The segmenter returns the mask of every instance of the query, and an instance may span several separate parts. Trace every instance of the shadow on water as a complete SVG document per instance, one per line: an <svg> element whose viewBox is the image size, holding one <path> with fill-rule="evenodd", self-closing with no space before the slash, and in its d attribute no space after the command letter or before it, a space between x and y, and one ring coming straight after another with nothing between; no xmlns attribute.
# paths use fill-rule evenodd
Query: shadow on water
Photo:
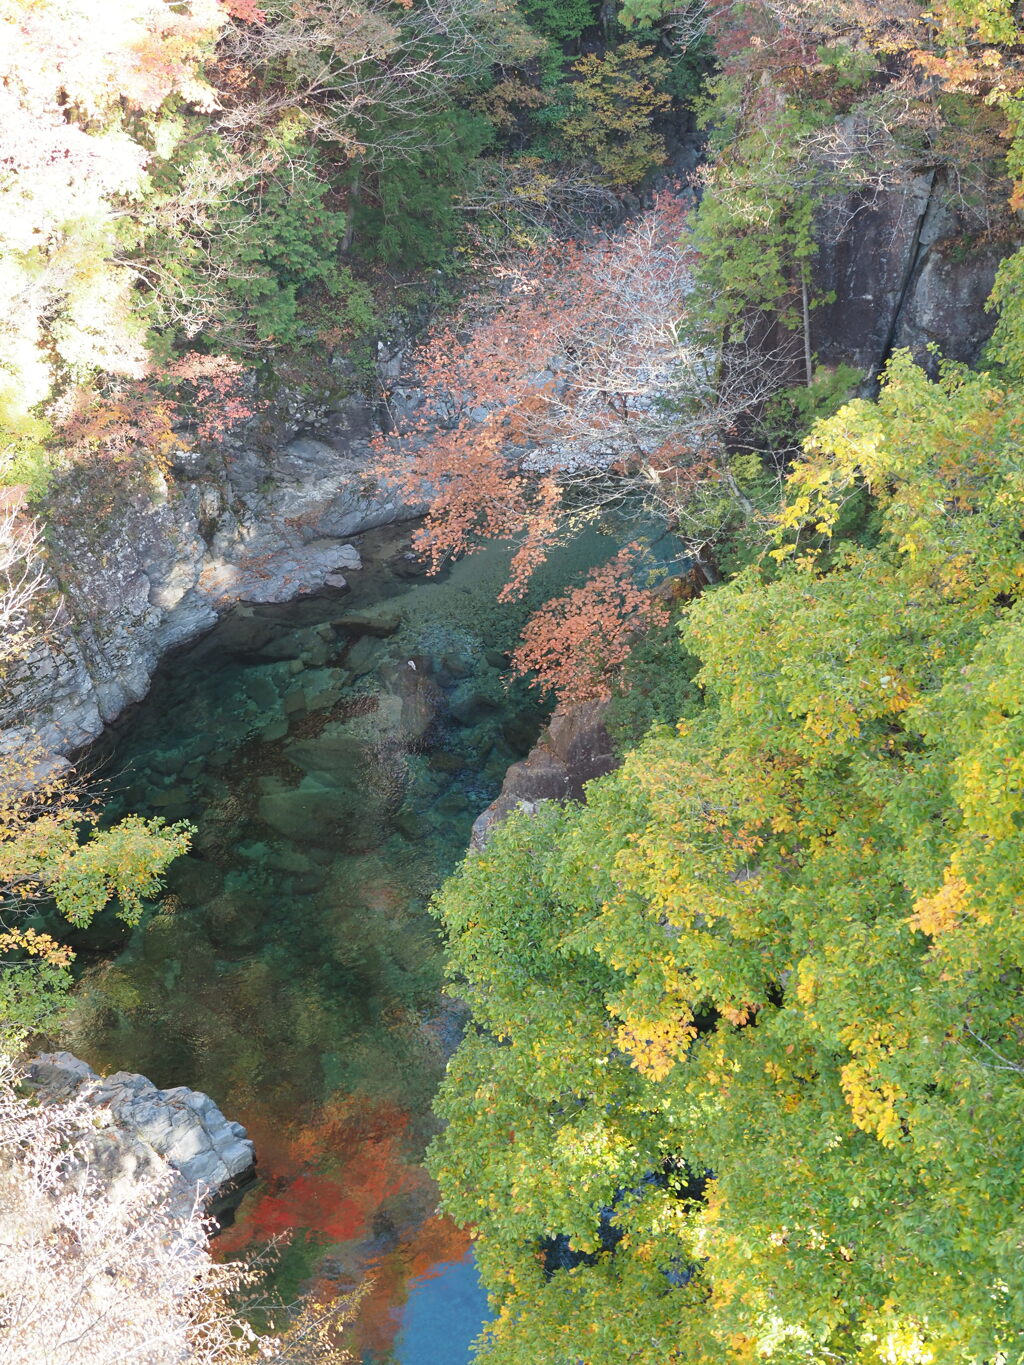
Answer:
<svg viewBox="0 0 1024 1365"><path fill-rule="evenodd" d="M236 1254L283 1232L291 1234L275 1270L280 1292L289 1299L308 1289L327 1297L369 1283L349 1342L365 1362L428 1362L430 1333L447 1332L452 1351L432 1365L452 1365L462 1357L451 1333L472 1335L484 1312L460 1271L447 1281L437 1268L467 1265L467 1237L436 1212L436 1190L420 1163L432 1129L431 1102L460 1023L441 993L443 956L425 901L465 850L472 820L497 793L506 768L528 749L544 717L520 683L506 688L505 658L530 610L615 549L612 539L592 534L545 566L526 603L497 606L509 556L499 547L453 566L439 579L424 579L407 555L408 534L391 529L362 537L363 571L351 574L351 592L325 593L280 606L239 606L207 636L163 665L148 697L109 734L101 754L112 819L131 811L193 821L198 829L191 852L171 866L167 894L121 947L109 911L97 927L66 1043L101 1070L140 1070L161 1086L184 1084L206 1091L249 1131L257 1146L259 1181L218 1243L225 1254ZM399 1311L413 1282L417 1308L406 1322Z"/></svg>

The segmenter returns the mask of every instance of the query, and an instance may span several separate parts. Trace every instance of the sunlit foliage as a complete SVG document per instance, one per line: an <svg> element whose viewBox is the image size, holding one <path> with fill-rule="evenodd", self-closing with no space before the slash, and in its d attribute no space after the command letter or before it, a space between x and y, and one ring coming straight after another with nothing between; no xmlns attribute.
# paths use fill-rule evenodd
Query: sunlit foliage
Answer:
<svg viewBox="0 0 1024 1365"><path fill-rule="evenodd" d="M562 121L561 132L568 146L595 160L602 179L613 186L626 187L639 182L668 158L663 138L652 129L652 118L670 105L670 96L659 87L668 76L668 61L655 55L654 46L628 42L603 57L588 54L573 64L572 104Z"/></svg>
<svg viewBox="0 0 1024 1365"><path fill-rule="evenodd" d="M339 1365L353 1358L337 1344L338 1331L349 1315L352 1298L331 1304L311 1303L289 1315L279 1311L277 1330L257 1332L249 1319L265 1324L267 1306L254 1302L255 1275L242 1264L216 1264L207 1249L211 1230L198 1204L160 1161L140 1162L132 1177L112 1182L104 1158L109 1136L98 1127L96 1110L79 1100L43 1104L17 1091L17 1073L0 1057L0 1194L3 1211L4 1255L0 1264L0 1307L6 1325L0 1355L10 1365L179 1365L241 1365L245 1361L276 1361L284 1365Z"/></svg>
<svg viewBox="0 0 1024 1365"><path fill-rule="evenodd" d="M587 808L514 818L447 886L438 902L451 938L452 970L477 1022L452 1065L440 1106L450 1125L433 1154L450 1212L480 1227L479 1254L498 1313L481 1360L508 1365L837 1360L867 1365L1014 1360L1022 1353L1019 1254L1024 946L1020 931L1024 757L1020 523L1024 511L1023 400L994 377L949 366L935 385L902 354L891 363L878 404L854 402L817 427L789 485L777 556L687 608L684 643L699 659L703 704L675 727L658 729L619 772L589 787ZM878 503L882 536L874 549L831 538L845 502L866 486Z"/></svg>
<svg viewBox="0 0 1024 1365"><path fill-rule="evenodd" d="M191 826L131 816L109 829L99 830L70 773L53 769L53 757L24 748L0 755L0 1013L0 1047L9 1051L29 1033L52 1024L72 983L68 969L74 955L52 935L24 925L24 916L38 904L51 896L61 917L82 928L112 902L119 917L131 925L138 922L145 900L158 892L165 867L189 846Z"/></svg>

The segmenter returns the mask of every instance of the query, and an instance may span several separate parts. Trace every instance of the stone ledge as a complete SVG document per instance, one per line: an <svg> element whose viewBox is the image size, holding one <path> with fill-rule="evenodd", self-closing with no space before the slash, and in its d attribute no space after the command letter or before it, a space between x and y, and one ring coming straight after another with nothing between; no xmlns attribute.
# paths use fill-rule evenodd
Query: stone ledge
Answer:
<svg viewBox="0 0 1024 1365"><path fill-rule="evenodd" d="M85 1062L66 1051L38 1055L26 1068L26 1082L42 1100L56 1102L79 1098L96 1111L97 1128L93 1156L112 1192L128 1187L140 1174L167 1167L174 1174L178 1197L189 1203L198 1198L211 1216L225 1222L254 1174L255 1150L242 1125L226 1119L209 1095L180 1086L161 1091L144 1076L123 1071L102 1078Z"/></svg>

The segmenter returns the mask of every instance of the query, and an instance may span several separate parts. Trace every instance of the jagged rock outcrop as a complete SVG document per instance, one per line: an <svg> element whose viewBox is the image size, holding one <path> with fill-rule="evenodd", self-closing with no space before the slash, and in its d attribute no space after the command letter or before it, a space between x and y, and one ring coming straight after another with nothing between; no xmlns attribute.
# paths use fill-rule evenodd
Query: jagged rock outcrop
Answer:
<svg viewBox="0 0 1024 1365"><path fill-rule="evenodd" d="M256 1152L242 1125L227 1119L208 1095L181 1086L161 1091L144 1076L123 1071L101 1078L88 1064L66 1051L39 1055L28 1066L25 1079L43 1101L82 1100L96 1113L96 1130L89 1155L92 1168L99 1172L114 1197L141 1177L169 1167L174 1179L174 1198L187 1209L198 1195L212 1216L224 1215L253 1175Z"/></svg>
<svg viewBox="0 0 1024 1365"><path fill-rule="evenodd" d="M582 801L586 783L611 771L619 763L604 722L608 703L591 701L571 706L554 714L538 742L526 758L508 768L500 794L474 822L470 847L479 851L485 846L492 830L517 807L532 811L544 800Z"/></svg>

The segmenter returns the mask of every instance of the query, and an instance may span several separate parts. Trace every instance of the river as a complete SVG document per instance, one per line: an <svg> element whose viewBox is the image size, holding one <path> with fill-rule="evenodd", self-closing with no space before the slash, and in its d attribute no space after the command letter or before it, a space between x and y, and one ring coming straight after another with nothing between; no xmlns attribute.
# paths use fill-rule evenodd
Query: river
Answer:
<svg viewBox="0 0 1024 1365"><path fill-rule="evenodd" d="M143 1071L160 1087L183 1084L205 1091L250 1133L258 1153L258 1180L216 1245L221 1255L246 1254L285 1233L271 1277L286 1302L310 1292L325 1300L362 1292L344 1341L364 1365L462 1365L486 1312L465 1233L437 1212L437 1192L421 1162L434 1125L430 1104L461 1026L456 1007L442 995L443 953L426 901L466 848L473 819L498 793L505 770L532 744L545 715L520 681L509 684L504 663L528 613L576 573L610 556L615 540L592 533L544 565L524 603L498 605L509 552L495 546L426 579L408 553L408 528L367 533L357 541L365 566L350 576L350 591L328 591L283 605L236 607L211 633L164 663L147 698L111 730L94 756L107 786L109 819L133 811L196 824L192 850L169 869L166 894L127 937L107 910L92 935L65 1044L99 1069Z"/></svg>

